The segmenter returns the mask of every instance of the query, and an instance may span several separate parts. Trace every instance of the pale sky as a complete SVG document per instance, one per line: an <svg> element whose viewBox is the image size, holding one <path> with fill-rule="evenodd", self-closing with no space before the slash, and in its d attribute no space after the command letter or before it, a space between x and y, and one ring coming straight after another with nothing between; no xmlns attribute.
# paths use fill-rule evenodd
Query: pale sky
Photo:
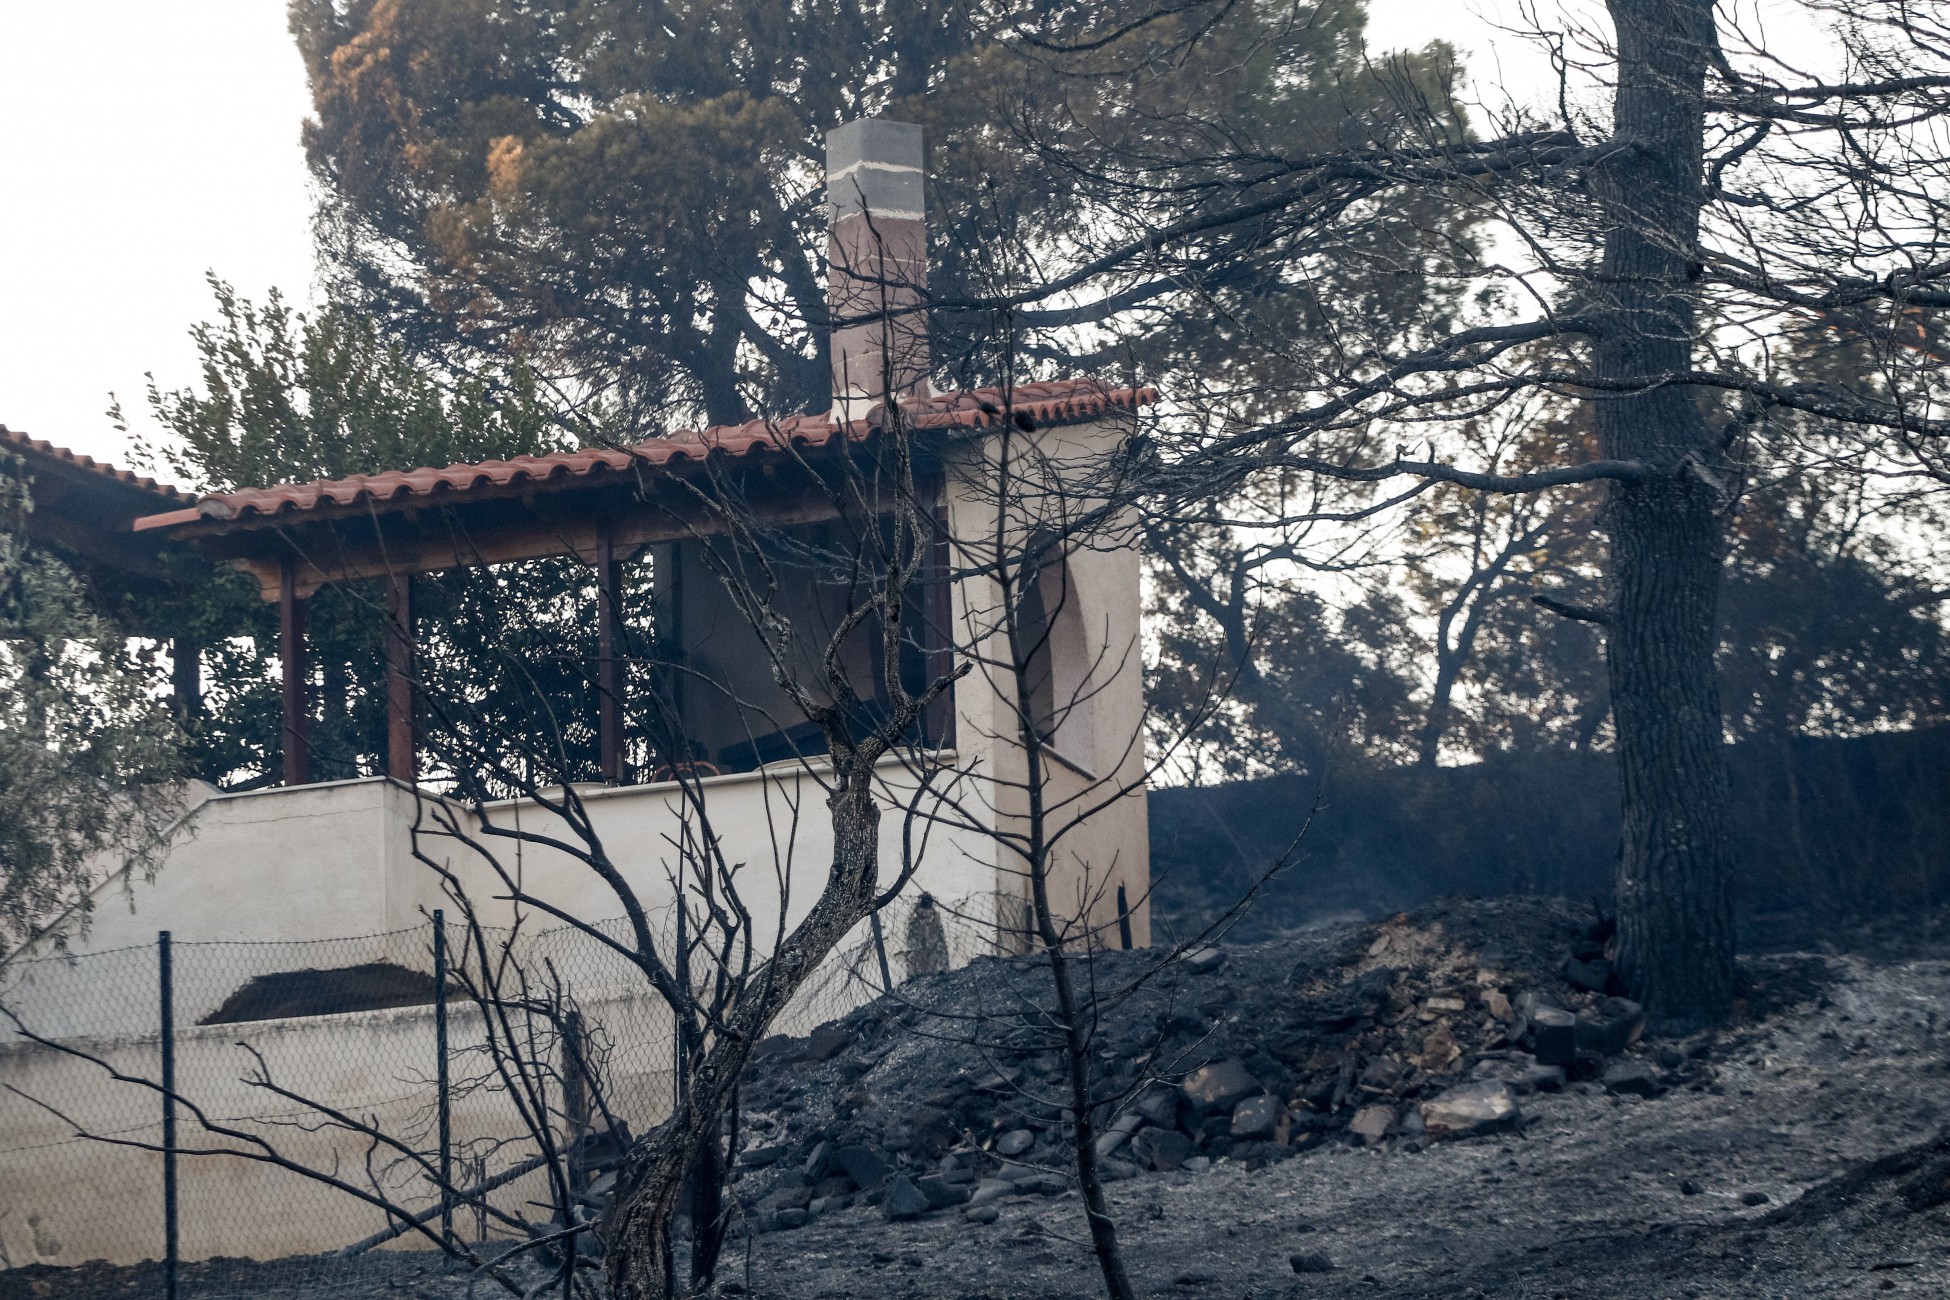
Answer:
<svg viewBox="0 0 1950 1300"><path fill-rule="evenodd" d="M204 273L212 270L255 299L275 285L300 302L311 294L310 197L299 132L309 104L303 69L286 28L283 0L0 0L0 424L100 457L126 461L126 441L103 415L113 390L139 427L148 426L144 375L152 371L167 389L196 380L188 327L213 313ZM1544 92L1550 74L1537 50L1499 35L1478 13L1515 9L1510 0L1370 0L1372 45L1382 50L1447 38L1464 50L1480 77L1507 82L1527 98Z"/></svg>

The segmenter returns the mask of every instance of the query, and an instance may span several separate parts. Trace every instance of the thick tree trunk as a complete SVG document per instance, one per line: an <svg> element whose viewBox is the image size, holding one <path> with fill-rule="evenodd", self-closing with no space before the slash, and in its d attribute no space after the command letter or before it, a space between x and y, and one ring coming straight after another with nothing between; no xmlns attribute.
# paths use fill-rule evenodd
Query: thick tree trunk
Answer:
<svg viewBox="0 0 1950 1300"><path fill-rule="evenodd" d="M1667 471L1657 480L1613 484L1606 503L1613 595L1607 654L1621 771L1622 839L1617 878L1618 968L1626 988L1667 1028L1696 1027L1722 1020L1731 1006L1734 965L1730 804L1715 659L1723 529L1718 453L1694 388L1672 383L1594 400L1605 456L1640 461ZM1599 321L1593 362L1601 378L1628 382L1683 376L1691 370L1696 328L1692 284L1701 204L1705 71L1715 32L1711 0L1611 0L1619 47L1614 156L1593 176L1609 221L1600 277L1591 289L1591 314Z"/></svg>
<svg viewBox="0 0 1950 1300"><path fill-rule="evenodd" d="M827 798L836 842L828 878L809 914L790 932L764 971L753 975L750 988L726 1015L724 1028L696 1053L680 1111L650 1136L632 1163L633 1187L619 1197L605 1228L607 1274L612 1294L620 1300L669 1300L680 1293L668 1230L681 1202L687 1172L697 1166L705 1144L719 1141L720 1129L754 1046L792 996L845 935L871 912L876 894L880 811L873 792L871 763L856 756L835 773L839 784Z"/></svg>

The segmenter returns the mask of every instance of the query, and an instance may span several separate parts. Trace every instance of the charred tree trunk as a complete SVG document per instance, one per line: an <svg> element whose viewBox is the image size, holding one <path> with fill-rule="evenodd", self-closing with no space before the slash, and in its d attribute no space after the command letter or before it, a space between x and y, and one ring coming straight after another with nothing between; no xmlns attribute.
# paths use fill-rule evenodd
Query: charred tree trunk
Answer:
<svg viewBox="0 0 1950 1300"><path fill-rule="evenodd" d="M691 1285L694 1294L703 1294L714 1277L721 1257L728 1229L724 1192L728 1167L727 1143L736 1139L735 1122L731 1134L720 1134L716 1125L701 1143L693 1166L691 1211L692 1231Z"/></svg>
<svg viewBox="0 0 1950 1300"><path fill-rule="evenodd" d="M873 791L871 761L858 755L835 754L837 784L828 799L835 839L830 876L807 917L787 935L765 972L754 978L752 991L731 1009L719 1031L694 1054L687 1092L676 1114L648 1139L632 1163L633 1178L629 1191L619 1197L606 1231L606 1266L612 1294L620 1300L669 1300L680 1292L668 1229L682 1201L688 1174L703 1161L721 1167L722 1154L707 1154L705 1148L721 1142L720 1132L755 1043L820 962L875 907L880 813Z"/></svg>
<svg viewBox="0 0 1950 1300"><path fill-rule="evenodd" d="M1088 1016L1052 915L1045 871L1035 870L1031 876L1035 922L1050 963L1063 1036L1066 1071L1075 1123L1074 1150L1080 1189L1093 1250L1110 1300L1135 1300L1135 1291L1124 1262L1114 1220L1110 1214L1096 1148L1098 1138L1092 1102Z"/></svg>
<svg viewBox="0 0 1950 1300"><path fill-rule="evenodd" d="M1731 1006L1734 968L1730 799L1714 658L1723 538L1721 460L1695 389L1675 380L1692 370L1704 127L1704 77L1715 38L1712 0L1610 0L1619 48L1614 137L1619 148L1594 177L1609 225L1598 282L1592 288L1595 369L1601 379L1624 385L1621 395L1594 399L1603 455L1655 465L1666 472L1655 479L1613 483L1606 504L1613 588L1607 655L1621 772L1622 840L1617 876L1618 968L1626 989L1667 1027L1699 1027L1723 1019Z"/></svg>

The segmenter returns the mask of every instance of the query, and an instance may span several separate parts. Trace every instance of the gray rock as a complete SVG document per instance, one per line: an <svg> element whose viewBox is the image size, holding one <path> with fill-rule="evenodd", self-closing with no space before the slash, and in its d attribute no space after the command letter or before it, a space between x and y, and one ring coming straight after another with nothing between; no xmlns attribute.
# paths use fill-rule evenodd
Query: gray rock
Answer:
<svg viewBox="0 0 1950 1300"><path fill-rule="evenodd" d="M1377 1144L1394 1131L1398 1118L1395 1106L1387 1104L1374 1104L1362 1108L1355 1113L1349 1125L1350 1131L1368 1145Z"/></svg>
<svg viewBox="0 0 1950 1300"><path fill-rule="evenodd" d="M1126 1180L1135 1177L1139 1172L1138 1167L1126 1160L1111 1158L1099 1163L1099 1176L1102 1182L1108 1183Z"/></svg>
<svg viewBox="0 0 1950 1300"><path fill-rule="evenodd" d="M1153 1089L1140 1098L1133 1106L1133 1111L1155 1128L1168 1129L1175 1127L1177 1112L1177 1096L1175 1092L1161 1089Z"/></svg>
<svg viewBox="0 0 1950 1300"><path fill-rule="evenodd" d="M1227 962L1227 955L1222 949L1215 947L1204 947L1187 952L1181 959L1180 963L1184 970L1193 975L1211 974L1223 969Z"/></svg>
<svg viewBox="0 0 1950 1300"><path fill-rule="evenodd" d="M1155 1128L1141 1131L1134 1140L1133 1151L1146 1166L1154 1170L1167 1172L1177 1170L1194 1155L1196 1148L1190 1137L1176 1130Z"/></svg>
<svg viewBox="0 0 1950 1300"><path fill-rule="evenodd" d="M827 1178L833 1169L832 1160L837 1145L828 1140L821 1140L813 1147L804 1164L802 1172L809 1183L816 1184Z"/></svg>
<svg viewBox="0 0 1950 1300"><path fill-rule="evenodd" d="M808 1213L813 1217L818 1217L824 1214L847 1208L852 1202L852 1196L845 1194L815 1197L808 1206Z"/></svg>
<svg viewBox="0 0 1950 1300"><path fill-rule="evenodd" d="M1289 1265L1295 1274L1314 1274L1332 1272L1335 1266L1324 1253L1316 1252L1296 1253L1289 1257Z"/></svg>
<svg viewBox="0 0 1950 1300"><path fill-rule="evenodd" d="M1000 1156L1013 1159L1020 1156L1032 1148L1036 1139L1034 1133L1027 1129L1017 1129L1005 1133L996 1141L995 1152Z"/></svg>
<svg viewBox="0 0 1950 1300"><path fill-rule="evenodd" d="M933 1207L926 1195L906 1175L895 1175L889 1182L881 1202L882 1212L889 1221L902 1221L918 1218Z"/></svg>
<svg viewBox="0 0 1950 1300"><path fill-rule="evenodd" d="M1616 1062L1604 1071L1600 1081L1605 1090L1614 1095L1634 1095L1644 1097L1654 1097L1660 1095L1664 1090L1650 1067L1639 1061L1626 1060Z"/></svg>
<svg viewBox="0 0 1950 1300"><path fill-rule="evenodd" d="M1461 1085L1446 1091L1421 1105L1421 1113L1427 1135L1439 1138L1459 1138L1506 1130L1514 1127L1520 1122L1521 1114L1514 1089L1506 1082L1485 1080Z"/></svg>
<svg viewBox="0 0 1950 1300"><path fill-rule="evenodd" d="M1640 1004L1625 998L1608 997L1599 1000L1595 1005L1577 1016L1575 1030L1577 1051L1605 1056L1618 1056L1638 1041L1645 1027L1645 1014Z"/></svg>
<svg viewBox="0 0 1950 1300"><path fill-rule="evenodd" d="M971 1199L973 1189L969 1184L949 1182L939 1175L928 1175L913 1182L933 1208L946 1208L963 1204Z"/></svg>
<svg viewBox="0 0 1950 1300"><path fill-rule="evenodd" d="M1144 1123L1143 1117L1133 1112L1128 1112L1117 1117L1106 1132L1095 1141L1096 1153L1100 1159L1107 1158L1123 1146Z"/></svg>
<svg viewBox="0 0 1950 1300"><path fill-rule="evenodd" d="M1534 1056L1539 1064L1562 1067L1574 1063L1577 1054L1576 1035L1577 1019L1572 1013L1539 1003L1529 1012L1529 1031L1532 1039Z"/></svg>
<svg viewBox="0 0 1950 1300"><path fill-rule="evenodd" d="M1263 1094L1240 1101L1232 1112L1230 1135L1235 1141L1252 1140L1272 1142L1283 1145L1287 1141L1289 1122L1285 1106L1276 1098Z"/></svg>
<svg viewBox="0 0 1950 1300"><path fill-rule="evenodd" d="M1200 1155L1187 1158L1183 1163L1182 1167L1185 1172L1193 1174L1200 1174L1206 1172L1211 1167L1211 1161L1207 1156Z"/></svg>
<svg viewBox="0 0 1950 1300"><path fill-rule="evenodd" d="M1525 1068L1521 1074L1511 1081L1520 1093L1557 1092L1564 1087L1566 1080L1565 1070L1562 1066L1537 1063Z"/></svg>
<svg viewBox="0 0 1950 1300"><path fill-rule="evenodd" d="M1740 1199L1743 1206L1755 1207L1768 1204L1771 1198L1766 1193L1758 1191L1750 1191L1743 1194Z"/></svg>
<svg viewBox="0 0 1950 1300"><path fill-rule="evenodd" d="M1200 1068L1186 1077L1181 1086L1184 1094L1201 1113L1216 1111L1229 1112L1239 1101L1262 1092L1264 1088L1239 1059L1230 1058Z"/></svg>
<svg viewBox="0 0 1950 1300"><path fill-rule="evenodd" d="M1681 1181L1679 1187L1681 1194L1688 1197L1702 1194L1705 1190L1704 1186L1696 1180L1688 1178Z"/></svg>
<svg viewBox="0 0 1950 1300"><path fill-rule="evenodd" d="M970 1222L980 1224L994 1224L999 1217L999 1210L992 1204L981 1205L972 1205L964 1211L963 1218Z"/></svg>
<svg viewBox="0 0 1950 1300"><path fill-rule="evenodd" d="M986 1178L979 1181L972 1192L968 1203L973 1206L981 1206L1016 1194L1017 1186L1013 1181L994 1178Z"/></svg>
<svg viewBox="0 0 1950 1300"><path fill-rule="evenodd" d="M1384 1092L1394 1088L1406 1079L1414 1067L1394 1056L1379 1056L1368 1062L1357 1077L1358 1083L1377 1092Z"/></svg>
<svg viewBox="0 0 1950 1300"><path fill-rule="evenodd" d="M844 1173L861 1191L872 1191L881 1185L892 1171L891 1165L880 1155L865 1145L850 1145L837 1148L831 1155L831 1165Z"/></svg>
<svg viewBox="0 0 1950 1300"><path fill-rule="evenodd" d="M827 1024L814 1029L806 1041L806 1059L813 1062L824 1062L839 1054L852 1042L851 1035L836 1024Z"/></svg>

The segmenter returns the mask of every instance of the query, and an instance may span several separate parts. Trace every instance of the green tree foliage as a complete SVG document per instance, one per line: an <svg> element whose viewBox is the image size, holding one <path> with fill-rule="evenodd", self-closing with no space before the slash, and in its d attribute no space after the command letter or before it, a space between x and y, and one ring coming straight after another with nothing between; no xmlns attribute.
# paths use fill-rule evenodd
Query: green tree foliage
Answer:
<svg viewBox="0 0 1950 1300"><path fill-rule="evenodd" d="M540 398L532 371L518 364L450 374L383 339L371 320L333 305L312 316L293 310L274 288L262 307L240 296L225 281L210 277L218 317L189 331L200 358L201 388L163 389L151 381L148 404L176 440L144 453L204 490L217 491L552 451L574 444Z"/></svg>
<svg viewBox="0 0 1950 1300"><path fill-rule="evenodd" d="M1196 161L1213 153L1212 130L1268 160L1359 140L1397 119L1396 97L1441 100L1454 67L1439 47L1379 71L1364 62L1362 5L1334 0L1304 10L1269 0L1111 4L827 1L729 6L709 0L511 4L490 0L294 0L290 19L310 75L315 113L305 140L325 197L325 250L340 292L416 345L526 357L570 398L610 400L642 431L818 407L827 399L822 132L872 112L925 124L931 141L934 325L938 369L959 381L1010 374L1026 363L1076 370L1229 366L1241 330L1321 331L1326 310L1427 311L1431 293L1416 249L1459 233L1424 210L1370 228L1388 272L1348 284L1344 259L1314 258L1305 277L1294 274L1297 229L1217 248L1196 273L1094 286L1085 302L1030 312L990 311L1002 295L1121 231L1116 192L1097 184L1087 161L1106 140L1182 166L1186 185L1215 184ZM1055 138L1078 165L1052 165L1041 145Z"/></svg>
<svg viewBox="0 0 1950 1300"><path fill-rule="evenodd" d="M64 936L85 927L103 882L125 867L131 876L153 870L181 798L167 783L179 775L182 735L170 710L157 664L92 607L81 583L59 558L25 539L23 517L32 507L29 482L21 465L0 460L0 961L37 934Z"/></svg>
<svg viewBox="0 0 1950 1300"><path fill-rule="evenodd" d="M259 306L212 278L218 317L191 330L201 361L201 384L170 390L151 381L147 402L172 439L145 454L196 486L217 490L552 452L575 444L525 366L484 364L456 374L384 340L372 322L335 306L311 316L292 310L275 292ZM259 599L255 583L239 574L216 570L186 585L189 595L158 594L167 622L192 628L203 646L204 712L193 722L199 771L233 785L263 784L280 769L281 741L276 610ZM443 574L416 582L418 613L429 655L456 673L455 689L494 693L538 691L546 699L586 689L580 649L556 647L518 673L505 658L454 653L474 625L497 626L500 602L525 602L536 610L588 598L586 575L575 564L560 561L499 568L491 575ZM385 745L382 594L367 583L327 586L312 600L307 639L313 682L315 775L325 780L374 773ZM586 634L592 621L571 616L551 625L568 638ZM568 743L577 754L594 744L573 726ZM604 428L578 424L592 439L607 436Z"/></svg>

